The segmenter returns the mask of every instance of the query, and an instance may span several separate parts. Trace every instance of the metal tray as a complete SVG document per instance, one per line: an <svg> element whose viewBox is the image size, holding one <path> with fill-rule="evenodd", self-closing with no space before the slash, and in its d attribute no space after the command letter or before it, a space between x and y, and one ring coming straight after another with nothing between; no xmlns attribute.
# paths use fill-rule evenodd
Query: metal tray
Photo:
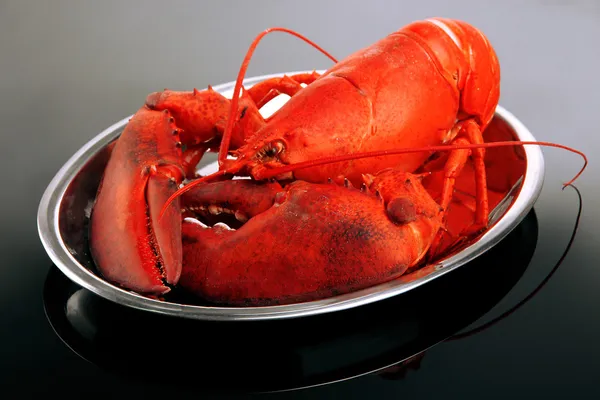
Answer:
<svg viewBox="0 0 600 400"><path fill-rule="evenodd" d="M493 210L491 220L495 223L479 240L437 264L429 266L406 277L351 293L316 301L286 305L261 307L219 307L182 304L151 299L117 287L96 274L87 246L87 223L101 175L110 154L111 144L121 133L131 116L128 116L97 135L72 156L53 178L42 197L38 211L38 231L42 242L50 258L67 277L79 285L102 297L125 306L171 316L202 320L267 320L300 317L338 311L371 303L402 294L454 270L474 259L495 245L517 226L532 208L542 189L544 173L544 163L542 153L538 146L524 146L526 161L525 171L508 195ZM521 141L536 141L528 129L512 114L498 105L495 116L495 124ZM264 107L260 112L267 116L286 101L280 97ZM212 87L231 99L235 81ZM280 73L244 79L246 87L266 79L285 74ZM213 171L217 168L215 163L204 167L203 172ZM312 71L296 71L287 74Z"/></svg>

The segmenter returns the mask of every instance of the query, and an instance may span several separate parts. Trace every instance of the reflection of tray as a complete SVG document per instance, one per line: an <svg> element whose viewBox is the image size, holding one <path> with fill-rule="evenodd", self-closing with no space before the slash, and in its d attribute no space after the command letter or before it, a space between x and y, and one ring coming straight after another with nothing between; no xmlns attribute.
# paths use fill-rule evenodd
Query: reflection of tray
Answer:
<svg viewBox="0 0 600 400"><path fill-rule="evenodd" d="M131 368L131 359L139 365L154 365L156 360L156 338L168 346L173 343L186 351L169 351L168 365L186 365L186 368L163 368L159 384L166 390L176 390L178 395L192 392L197 398L208 392L256 392L290 390L337 382L381 370L400 362L404 364L468 326L492 310L512 289L526 272L537 245L538 227L535 212L531 211L509 235L483 255L455 271L407 293L379 302L334 313L294 319L243 322L243 338L237 323L217 323L168 317L121 306L80 288L54 267L49 269L44 288L44 306L48 320L56 333L70 349L86 360L125 379L138 379L150 385L156 384L156 376L143 368ZM203 360L193 364L188 360ZM390 377L389 368L384 376Z"/></svg>
<svg viewBox="0 0 600 400"><path fill-rule="evenodd" d="M492 214L495 223L480 239L451 256L437 263L396 280L352 293L310 302L268 307L209 307L154 300L122 289L109 283L97 275L87 247L87 222L98 184L112 148L109 144L120 135L131 115L110 127L87 143L64 165L51 182L43 196L38 211L38 229L43 244L51 259L65 275L81 286L105 298L127 306L154 312L187 318L211 320L245 320L278 319L318 314L346 309L374 302L406 292L459 267L472 260L495 245L520 223L533 206L542 188L544 169L542 153L538 146L526 146L523 150L525 157L525 172L521 179L517 176L511 186L516 185L506 198L499 202ZM532 135L519 120L499 105L496 111L495 119L491 127L494 140L512 140L535 141ZM231 98L235 81L212 88ZM248 87L255 83L280 74L245 79L244 84ZM269 114L268 105L263 108L264 114Z"/></svg>

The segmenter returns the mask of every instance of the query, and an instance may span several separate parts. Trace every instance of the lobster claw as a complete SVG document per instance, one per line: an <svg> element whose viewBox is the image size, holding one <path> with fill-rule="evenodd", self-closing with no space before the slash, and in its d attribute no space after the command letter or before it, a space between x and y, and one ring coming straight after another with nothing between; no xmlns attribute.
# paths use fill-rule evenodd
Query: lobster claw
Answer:
<svg viewBox="0 0 600 400"><path fill-rule="evenodd" d="M176 146L165 145L166 151L149 151L157 148L155 141L175 140L164 133L174 131L168 113L141 108L132 119L117 142L104 173L90 220L90 250L99 272L110 281L128 290L150 295L160 295L170 291L169 285L175 285L180 278L182 253L180 201L176 200L167 209L164 215L159 219L161 208L169 196L177 190L178 183L182 180L183 172L174 162L178 156ZM145 155L132 162L131 154L135 151Z"/></svg>
<svg viewBox="0 0 600 400"><path fill-rule="evenodd" d="M364 288L399 276L422 259L441 223L439 208L421 185L419 176L391 170L375 177L369 188L363 190L344 184L315 184L298 180L283 187L276 183L241 180L214 182L196 186L182 195L184 208L194 211L201 223L186 219L182 225L183 263L179 287L213 303L238 306L283 304L313 300ZM243 224L235 229L220 224L222 220L207 222L212 217L222 218L243 212Z"/></svg>

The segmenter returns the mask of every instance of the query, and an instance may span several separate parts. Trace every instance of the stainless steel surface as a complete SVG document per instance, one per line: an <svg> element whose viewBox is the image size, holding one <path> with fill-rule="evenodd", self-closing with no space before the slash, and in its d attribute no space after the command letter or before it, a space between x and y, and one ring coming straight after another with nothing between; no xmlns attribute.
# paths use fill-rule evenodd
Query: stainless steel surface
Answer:
<svg viewBox="0 0 600 400"><path fill-rule="evenodd" d="M539 146L525 146L527 169L519 192L511 207L503 213L502 204L495 211L494 216L502 218L476 242L457 254L442 261L425 276L410 282L404 282L397 280L352 293L317 301L287 305L263 307L210 307L172 303L154 300L117 287L104 280L92 271L93 265L87 249L87 221L100 177L108 155L107 147L120 133L131 117L127 117L111 126L91 140L72 156L58 172L45 191L38 209L38 232L49 257L67 277L83 287L107 299L127 306L152 312L193 319L210 320L259 320L291 318L332 312L371 303L404 293L458 268L486 251L496 244L518 225L533 206L541 191L544 177L544 161ZM510 112L500 106L496 109L496 116L505 122L516 134L520 140L534 141L535 139L526 127ZM235 82L230 82L213 88L230 97ZM281 73L248 78L243 82L247 86ZM217 168L213 165L207 168Z"/></svg>

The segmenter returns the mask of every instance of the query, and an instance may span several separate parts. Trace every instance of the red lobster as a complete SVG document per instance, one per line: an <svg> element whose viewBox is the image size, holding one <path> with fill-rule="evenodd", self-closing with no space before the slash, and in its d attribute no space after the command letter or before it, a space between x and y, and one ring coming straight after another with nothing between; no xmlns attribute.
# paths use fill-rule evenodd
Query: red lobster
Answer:
<svg viewBox="0 0 600 400"><path fill-rule="evenodd" d="M99 272L111 282L145 295L162 295L177 285L216 303L247 305L277 304L316 299L355 290L396 278L423 261L428 251L434 252L444 230L444 212L452 199L454 183L470 156L474 164L477 202L474 225L465 230L465 236L486 227L488 214L485 168L485 147L523 145L527 142L483 143L482 132L493 117L499 97L500 71L496 54L483 34L465 22L438 18L415 22L338 62L321 76L315 73L271 79L242 91L242 81L251 56L260 39L272 31L284 31L301 38L334 59L303 36L280 27L263 32L253 42L242 65L231 101L212 90L184 92L163 91L149 95L144 106L134 115L117 142L103 176L91 217L90 247ZM423 176L416 173L435 151L448 151L440 204L435 202L420 182ZM178 188L187 176L190 180L204 152L219 147L219 171ZM198 213L233 216L244 224L235 231L216 225L212 229L182 218ZM259 113L260 107L282 92L292 98L266 121ZM235 175L246 175L252 179L228 180Z"/></svg>

